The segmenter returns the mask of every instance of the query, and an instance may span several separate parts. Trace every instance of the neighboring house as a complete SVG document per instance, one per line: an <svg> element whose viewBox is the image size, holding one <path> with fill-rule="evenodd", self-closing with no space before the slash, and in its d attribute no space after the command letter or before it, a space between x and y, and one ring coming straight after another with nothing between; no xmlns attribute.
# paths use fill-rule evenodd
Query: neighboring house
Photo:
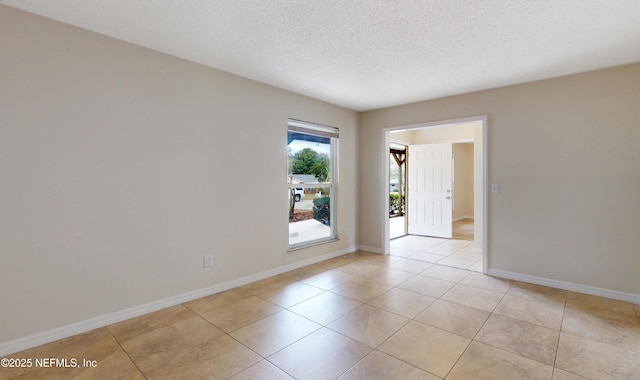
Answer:
<svg viewBox="0 0 640 380"><path fill-rule="evenodd" d="M296 184L302 184L317 183L318 181L317 177L315 175L307 174L292 174L289 183ZM304 188L305 193L316 193L318 189L316 188Z"/></svg>
<svg viewBox="0 0 640 380"><path fill-rule="evenodd" d="M292 179L291 183L296 184L302 184L317 183L318 181L317 177L315 175L307 174L293 174L291 175Z"/></svg>

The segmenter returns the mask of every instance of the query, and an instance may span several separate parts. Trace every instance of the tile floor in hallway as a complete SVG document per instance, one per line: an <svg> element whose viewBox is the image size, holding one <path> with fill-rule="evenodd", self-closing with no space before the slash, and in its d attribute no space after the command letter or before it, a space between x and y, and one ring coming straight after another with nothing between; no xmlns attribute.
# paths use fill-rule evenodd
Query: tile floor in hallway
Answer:
<svg viewBox="0 0 640 380"><path fill-rule="evenodd" d="M392 255L387 256L358 252L339 257L250 284L11 355L16 358L72 358L96 360L98 368L0 368L0 379L62 379L75 378L134 379L465 379L640 379L640 305L486 276L481 273L481 256L470 248L471 242L408 236L391 242Z"/></svg>

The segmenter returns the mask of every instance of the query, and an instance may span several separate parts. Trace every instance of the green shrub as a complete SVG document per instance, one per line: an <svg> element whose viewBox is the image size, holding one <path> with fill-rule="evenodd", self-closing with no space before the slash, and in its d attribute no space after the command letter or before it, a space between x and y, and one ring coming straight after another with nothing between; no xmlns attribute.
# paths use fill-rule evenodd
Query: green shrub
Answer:
<svg viewBox="0 0 640 380"><path fill-rule="evenodd" d="M330 197L324 197L320 198L314 199L313 204L313 218L317 220L325 225L330 226Z"/></svg>
<svg viewBox="0 0 640 380"><path fill-rule="evenodd" d="M404 215L405 203L405 195L402 195L401 203L399 204L398 199L399 201L399 197L398 193L389 193L389 212L390 216L400 215Z"/></svg>

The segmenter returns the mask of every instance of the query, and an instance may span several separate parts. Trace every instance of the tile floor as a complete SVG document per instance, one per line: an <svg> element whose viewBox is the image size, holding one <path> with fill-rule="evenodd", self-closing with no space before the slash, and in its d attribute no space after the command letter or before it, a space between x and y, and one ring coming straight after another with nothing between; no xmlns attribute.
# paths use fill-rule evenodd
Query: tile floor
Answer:
<svg viewBox="0 0 640 380"><path fill-rule="evenodd" d="M482 256L470 249L470 242L408 236L392 241L392 255L386 256L357 252L89 332L11 355L15 358L71 358L96 360L97 368L52 368L0 369L0 379L58 379L81 378L120 379L425 379L640 379L640 306L613 300L486 276L480 273Z"/></svg>
<svg viewBox="0 0 640 380"><path fill-rule="evenodd" d="M474 220L469 218L464 218L453 222L452 229L452 235L454 239L463 240L474 240ZM393 239L407 235L405 234L405 216L397 216L389 218L389 228L390 238Z"/></svg>

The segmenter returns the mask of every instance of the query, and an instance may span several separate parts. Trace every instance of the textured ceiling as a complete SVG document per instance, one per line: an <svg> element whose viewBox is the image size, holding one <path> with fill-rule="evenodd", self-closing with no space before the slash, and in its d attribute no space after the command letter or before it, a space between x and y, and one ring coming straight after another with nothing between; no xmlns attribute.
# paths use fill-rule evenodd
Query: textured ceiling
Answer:
<svg viewBox="0 0 640 380"><path fill-rule="evenodd" d="M640 61L640 0L287 0L0 0L4 4L299 93L361 111L581 72Z"/></svg>

